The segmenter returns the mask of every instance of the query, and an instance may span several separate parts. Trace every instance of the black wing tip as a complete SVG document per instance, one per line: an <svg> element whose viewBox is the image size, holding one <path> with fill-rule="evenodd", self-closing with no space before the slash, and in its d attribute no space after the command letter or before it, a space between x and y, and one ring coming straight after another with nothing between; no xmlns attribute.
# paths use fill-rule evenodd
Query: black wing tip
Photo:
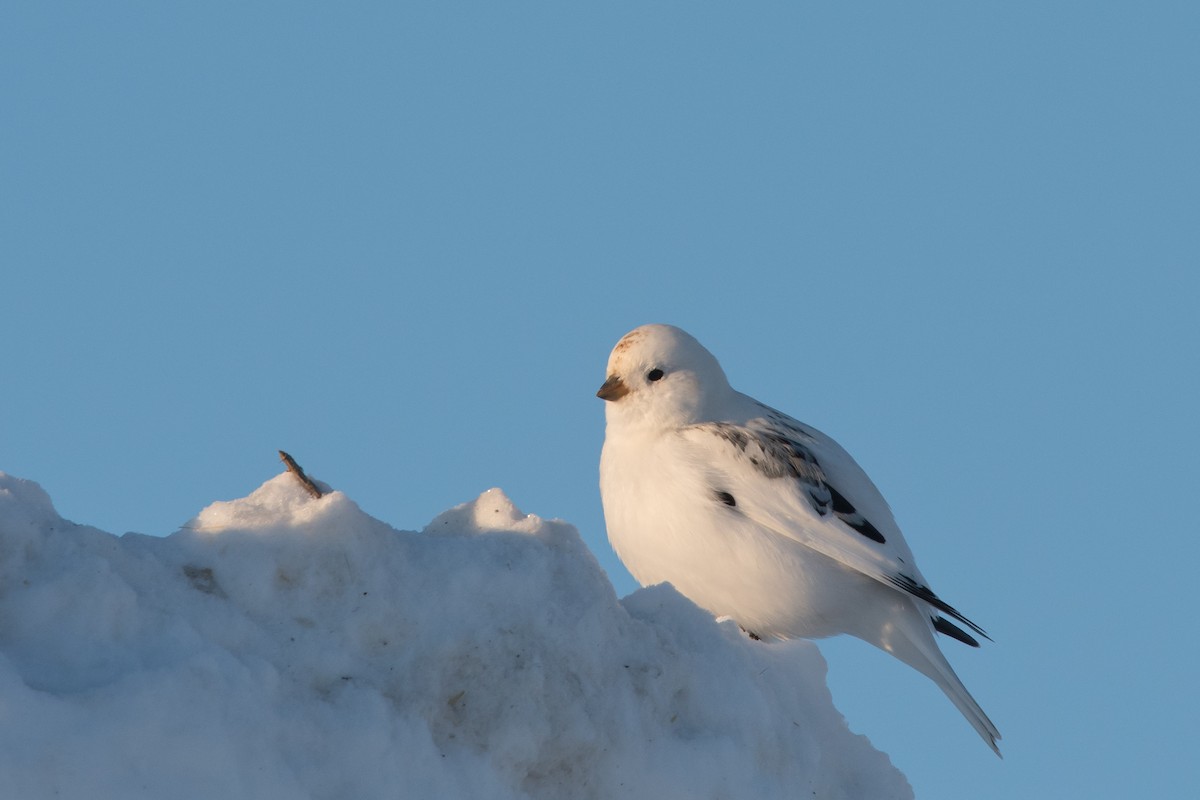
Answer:
<svg viewBox="0 0 1200 800"><path fill-rule="evenodd" d="M955 639L969 646L977 648L980 647L980 643L976 639L953 623L941 616L936 616L932 618L934 627L937 632Z"/></svg>
<svg viewBox="0 0 1200 800"><path fill-rule="evenodd" d="M941 599L927 587L919 584L908 576L902 574L894 576L889 576L888 580L891 584L923 601L965 625L976 634L989 641L993 641L986 631Z"/></svg>

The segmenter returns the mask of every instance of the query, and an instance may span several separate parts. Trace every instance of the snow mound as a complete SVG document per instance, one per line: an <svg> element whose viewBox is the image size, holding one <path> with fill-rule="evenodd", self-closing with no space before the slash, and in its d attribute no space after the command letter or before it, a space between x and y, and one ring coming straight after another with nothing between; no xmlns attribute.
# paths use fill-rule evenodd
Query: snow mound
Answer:
<svg viewBox="0 0 1200 800"><path fill-rule="evenodd" d="M666 585L619 599L573 527L521 513L499 489L439 515L421 534L396 530L367 515L339 491L313 501L286 472L241 500L213 503L181 530L166 538L129 534L119 537L62 520L38 485L0 473L0 774L6 798L175 798L911 798L906 780L863 737L852 734L832 704L819 651L806 641L772 646L750 641L731 623L717 623Z"/></svg>

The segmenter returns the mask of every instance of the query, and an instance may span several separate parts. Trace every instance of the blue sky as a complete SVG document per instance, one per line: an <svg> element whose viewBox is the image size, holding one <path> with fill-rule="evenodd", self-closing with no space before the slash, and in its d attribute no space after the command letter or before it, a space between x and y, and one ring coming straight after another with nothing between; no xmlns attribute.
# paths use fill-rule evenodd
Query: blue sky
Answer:
<svg viewBox="0 0 1200 800"><path fill-rule="evenodd" d="M1185 602L1200 551L1195 520L1200 276L1200 114L1195 3L924 5L612 3L599 7L520 3L159 5L7 4L0 16L0 302L0 470L42 482L64 516L115 532L171 533L209 501L245 495L278 470L277 448L393 526L418 530L440 511L499 485L526 511L575 523L623 595L635 587L607 547L596 481L604 413L595 397L611 344L631 327L654 320L684 326L720 357L734 385L836 436L876 478L935 589L991 632L997 643L974 652L946 644L952 663L1006 736L998 762L926 679L857 641L827 642L831 689L851 725L893 756L922 798L1189 796L1195 786L1195 621Z"/></svg>

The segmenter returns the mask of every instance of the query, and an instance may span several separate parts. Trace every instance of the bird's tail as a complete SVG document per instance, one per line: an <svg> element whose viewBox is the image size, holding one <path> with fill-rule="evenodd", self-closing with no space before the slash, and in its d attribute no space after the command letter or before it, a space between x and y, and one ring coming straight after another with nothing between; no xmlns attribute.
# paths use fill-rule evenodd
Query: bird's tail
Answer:
<svg viewBox="0 0 1200 800"><path fill-rule="evenodd" d="M885 624L868 636L860 637L897 657L931 679L940 688L994 752L1002 757L997 744L1001 734L960 680L942 653L935 640L933 623L919 602L904 598L915 607L915 613L891 614Z"/></svg>

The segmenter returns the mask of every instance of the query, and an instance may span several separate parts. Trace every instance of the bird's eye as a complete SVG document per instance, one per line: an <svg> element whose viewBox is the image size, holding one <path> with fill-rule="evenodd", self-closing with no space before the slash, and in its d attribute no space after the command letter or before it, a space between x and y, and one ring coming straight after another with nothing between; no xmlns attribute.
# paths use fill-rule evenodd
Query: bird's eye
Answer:
<svg viewBox="0 0 1200 800"><path fill-rule="evenodd" d="M658 381L664 377L664 370L656 368L648 372L646 376L649 381L654 382Z"/></svg>

